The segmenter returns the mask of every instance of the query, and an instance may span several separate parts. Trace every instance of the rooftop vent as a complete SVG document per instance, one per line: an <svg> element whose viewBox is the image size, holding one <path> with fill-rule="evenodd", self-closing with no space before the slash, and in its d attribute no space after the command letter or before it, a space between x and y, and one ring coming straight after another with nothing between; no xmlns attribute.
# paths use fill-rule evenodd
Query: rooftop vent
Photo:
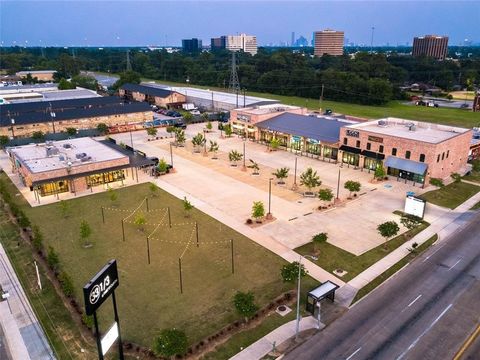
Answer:
<svg viewBox="0 0 480 360"><path fill-rule="evenodd" d="M63 148L68 149L72 148L72 145L68 143L64 143L66 144L63 144Z"/></svg>
<svg viewBox="0 0 480 360"><path fill-rule="evenodd" d="M381 127L387 127L388 123L387 125L387 121L383 120L379 120L377 123L378 126Z"/></svg>
<svg viewBox="0 0 480 360"><path fill-rule="evenodd" d="M82 162L91 161L92 159L92 157L90 156L87 156L83 157L79 160Z"/></svg>
<svg viewBox="0 0 480 360"><path fill-rule="evenodd" d="M55 147L47 147L46 149L46 153L47 157L50 157L58 154L59 152L59 150Z"/></svg>
<svg viewBox="0 0 480 360"><path fill-rule="evenodd" d="M87 156L87 154L85 153L78 153L75 155L77 159L81 159Z"/></svg>
<svg viewBox="0 0 480 360"><path fill-rule="evenodd" d="M61 161L65 161L65 156L63 155L59 155L59 160Z"/></svg>

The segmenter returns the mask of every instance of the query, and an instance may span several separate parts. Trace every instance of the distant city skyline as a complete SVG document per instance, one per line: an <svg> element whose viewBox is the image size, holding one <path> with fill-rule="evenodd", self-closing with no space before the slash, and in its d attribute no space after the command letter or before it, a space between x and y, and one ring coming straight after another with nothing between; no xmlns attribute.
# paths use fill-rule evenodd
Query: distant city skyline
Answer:
<svg viewBox="0 0 480 360"><path fill-rule="evenodd" d="M474 43L480 43L480 6L474 1L303 1L175 1L11 1L0 0L0 40L2 46L170 46L181 46L181 39L198 38L208 45L213 37L243 33L256 36L259 46L272 45L291 45L293 32L296 40L303 35L311 46L313 32L328 28L344 31L346 42L367 46L371 44L372 27L375 27L373 45L411 45L414 37L430 34L449 36L449 45L463 45L466 39Z"/></svg>

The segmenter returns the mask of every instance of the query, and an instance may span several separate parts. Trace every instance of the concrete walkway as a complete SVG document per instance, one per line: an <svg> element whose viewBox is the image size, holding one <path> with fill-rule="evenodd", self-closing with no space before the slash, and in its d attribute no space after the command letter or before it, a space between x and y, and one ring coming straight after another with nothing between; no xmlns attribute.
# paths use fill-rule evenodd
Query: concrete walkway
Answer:
<svg viewBox="0 0 480 360"><path fill-rule="evenodd" d="M337 299L342 305L349 306L356 294L358 290L366 285L392 266L409 254L409 248L411 248L413 243L422 244L437 233L439 240L445 239L450 235L468 224L468 220L474 214L470 210L474 205L480 201L480 192L479 192L456 208L450 211L431 223L429 227L411 239L376 263L368 268L351 280L347 284L337 291Z"/></svg>
<svg viewBox="0 0 480 360"><path fill-rule="evenodd" d="M294 336L296 329L296 320L292 320L274 330L267 335L246 348L234 356L229 359L232 360L247 360L260 359L273 350L274 343L277 346ZM318 327L318 321L311 316L301 319L300 324L300 332ZM321 325L322 329L324 326L322 323Z"/></svg>

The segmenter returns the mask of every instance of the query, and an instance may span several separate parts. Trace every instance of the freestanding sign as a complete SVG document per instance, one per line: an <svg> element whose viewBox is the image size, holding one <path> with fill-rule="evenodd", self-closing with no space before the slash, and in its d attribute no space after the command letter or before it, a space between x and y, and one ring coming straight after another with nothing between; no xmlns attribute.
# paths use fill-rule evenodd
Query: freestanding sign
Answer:
<svg viewBox="0 0 480 360"><path fill-rule="evenodd" d="M424 200L408 194L406 198L404 212L418 217L423 219L425 211L426 201Z"/></svg>
<svg viewBox="0 0 480 360"><path fill-rule="evenodd" d="M86 315L93 315L94 318L95 330L99 359L103 360L106 352L118 337L119 353L119 358L123 360L123 348L121 338L119 321L114 290L118 287L119 283L116 259L108 262L83 288ZM96 311L111 295L112 298L115 321L114 325L107 333L103 340L101 339L97 320Z"/></svg>

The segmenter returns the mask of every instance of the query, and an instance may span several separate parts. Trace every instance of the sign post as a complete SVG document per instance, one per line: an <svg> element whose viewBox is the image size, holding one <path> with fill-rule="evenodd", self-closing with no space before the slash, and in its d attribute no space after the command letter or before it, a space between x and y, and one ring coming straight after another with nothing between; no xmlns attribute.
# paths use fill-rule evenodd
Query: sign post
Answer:
<svg viewBox="0 0 480 360"><path fill-rule="evenodd" d="M117 265L116 260L110 260L83 288L85 307L85 311L87 316L93 315L95 328L95 333L98 351L99 360L103 360L105 355L113 343L118 339L119 355L120 360L124 360L122 341L121 342L120 328L115 295L115 290L119 284ZM103 340L100 335L96 311L111 295L112 297L115 323L105 335Z"/></svg>

